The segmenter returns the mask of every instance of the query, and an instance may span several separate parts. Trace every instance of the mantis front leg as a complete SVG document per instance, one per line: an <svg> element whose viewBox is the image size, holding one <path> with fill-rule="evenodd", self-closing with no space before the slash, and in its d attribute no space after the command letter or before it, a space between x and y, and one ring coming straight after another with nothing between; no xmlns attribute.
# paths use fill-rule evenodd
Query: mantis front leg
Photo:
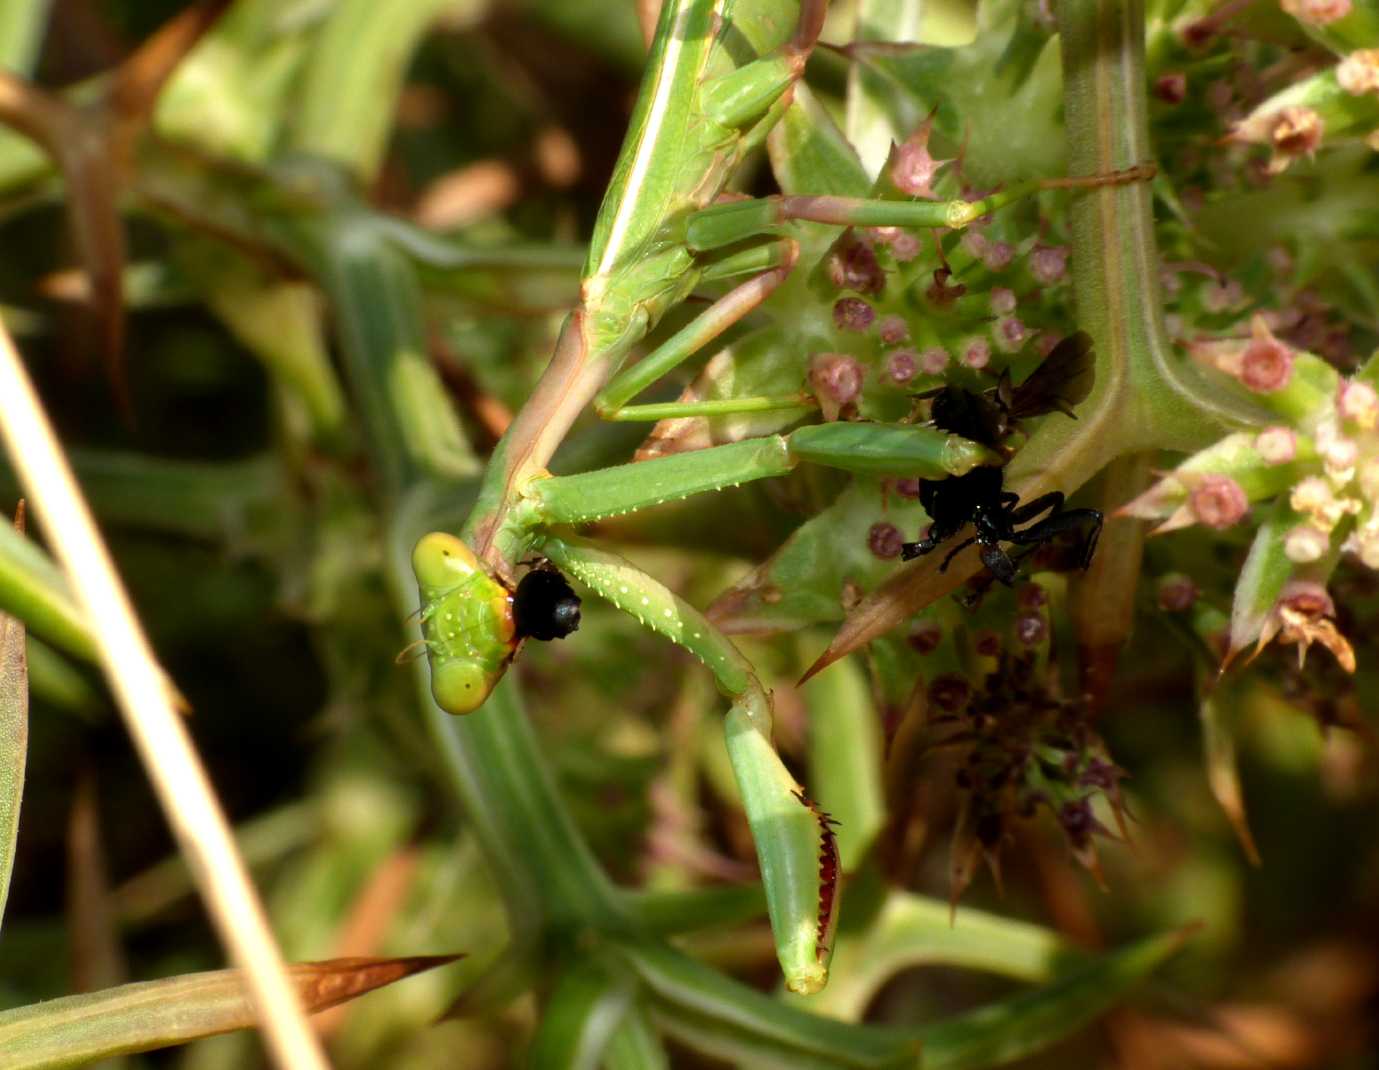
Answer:
<svg viewBox="0 0 1379 1070"><path fill-rule="evenodd" d="M731 704L725 722L726 745L757 850L777 951L788 989L805 994L819 991L825 982L839 900L836 884L839 870L836 843L827 826L827 817L813 805L780 759L772 742L772 703L750 663L697 609L619 556L580 541L550 537L538 541L541 552L558 567L649 628L689 651L704 663Z"/></svg>

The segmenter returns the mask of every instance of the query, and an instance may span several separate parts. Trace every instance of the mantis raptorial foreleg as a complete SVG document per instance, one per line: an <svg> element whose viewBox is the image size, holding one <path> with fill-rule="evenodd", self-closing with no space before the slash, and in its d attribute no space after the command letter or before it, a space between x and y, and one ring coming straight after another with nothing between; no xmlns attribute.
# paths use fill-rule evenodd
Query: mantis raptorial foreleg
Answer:
<svg viewBox="0 0 1379 1070"><path fill-rule="evenodd" d="M932 427L912 425L857 424L840 422L802 427L788 435L774 435L575 475L534 480L527 488L520 517L532 530L551 525L581 523L626 514L685 497L788 473L801 460L859 473L938 479L964 474L979 464L997 463L1001 458L986 447Z"/></svg>
<svg viewBox="0 0 1379 1070"><path fill-rule="evenodd" d="M732 703L725 722L726 743L745 811L756 842L769 911L778 936L778 953L789 988L806 994L820 989L826 978L838 899L835 886L838 870L835 840L820 834L827 817L811 805L773 747L771 701L749 661L697 609L621 557L578 540L545 537L538 545L542 553L562 570L640 622L695 655L712 672L719 689Z"/></svg>

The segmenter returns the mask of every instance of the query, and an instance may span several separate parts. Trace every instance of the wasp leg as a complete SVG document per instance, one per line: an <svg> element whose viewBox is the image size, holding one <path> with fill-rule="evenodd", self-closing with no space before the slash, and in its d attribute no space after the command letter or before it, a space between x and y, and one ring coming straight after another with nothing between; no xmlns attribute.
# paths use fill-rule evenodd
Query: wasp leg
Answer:
<svg viewBox="0 0 1379 1070"><path fill-rule="evenodd" d="M1007 587L1012 586L1017 573L1017 565L1000 547L999 543L983 543L980 552L981 560L994 577Z"/></svg>
<svg viewBox="0 0 1379 1070"><path fill-rule="evenodd" d="M1031 520L1043 512L1047 511L1051 514L1046 520L1062 512L1065 496L1062 492L1053 491L1032 500L1017 508L1012 509L1008 519L1012 526Z"/></svg>
<svg viewBox="0 0 1379 1070"><path fill-rule="evenodd" d="M964 549L978 541L975 536L964 541L951 549L944 559L940 566L939 572L945 572L954 557Z"/></svg>
<svg viewBox="0 0 1379 1070"><path fill-rule="evenodd" d="M1093 557L1103 524L1103 513L1094 509L1075 509L1055 513L1021 531L1010 533L1010 541L1031 547L1049 541L1064 531L1076 530L1086 524L1087 529L1079 562L1081 568L1085 570Z"/></svg>
<svg viewBox="0 0 1379 1070"><path fill-rule="evenodd" d="M926 534L919 541L902 544L901 553L902 560L910 560L916 557L923 556L931 552L941 544L960 530L962 524L943 524L933 523Z"/></svg>

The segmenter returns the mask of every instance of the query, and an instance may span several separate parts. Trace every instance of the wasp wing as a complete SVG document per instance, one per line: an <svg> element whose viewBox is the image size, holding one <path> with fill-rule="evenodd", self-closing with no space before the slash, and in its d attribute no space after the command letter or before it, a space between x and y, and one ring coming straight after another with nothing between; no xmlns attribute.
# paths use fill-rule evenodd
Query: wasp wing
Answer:
<svg viewBox="0 0 1379 1070"><path fill-rule="evenodd" d="M1089 397L1095 378L1092 338L1085 332L1079 331L1059 342L1030 376L1013 391L1010 414L1015 419L1037 416L1056 410L1073 417L1072 408Z"/></svg>

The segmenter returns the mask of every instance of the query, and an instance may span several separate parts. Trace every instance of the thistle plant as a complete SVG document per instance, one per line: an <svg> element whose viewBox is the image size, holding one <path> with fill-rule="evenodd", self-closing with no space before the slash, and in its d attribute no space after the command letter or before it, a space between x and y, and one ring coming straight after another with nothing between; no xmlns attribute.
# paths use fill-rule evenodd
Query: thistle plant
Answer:
<svg viewBox="0 0 1379 1070"><path fill-rule="evenodd" d="M236 829L307 1009L436 967L321 1027L338 1065L509 1065L514 1024L531 1066L664 1066L704 1055L748 1065L995 1067L1064 1042L1152 974L1161 990L1225 959L1226 897L1166 895L1107 926L1114 950L1087 951L1099 938L1076 863L1117 903L1134 901L1168 828L1207 823L1158 771L1209 787L1255 861L1237 758L1264 711L1362 737L1374 669L1365 627L1379 555L1379 288L1374 284L1374 155L1379 119L1379 10L1371 1L921 4L910 0L708 0L513 7L412 0L295 6L240 0L195 6L147 35L120 65L68 90L35 73L46 4L19 5L0 33L9 73L0 80L0 203L15 234L62 213L81 272L20 269L85 306L68 324L18 290L3 313L56 415L69 411L52 342L65 337L104 370L111 408L140 425L181 379L139 363L167 308L261 368L267 394L212 427L237 446L170 461L131 430L71 443L73 465L138 594L141 537L215 553L215 574L251 567L259 602L212 595L171 552L145 577L148 626L161 653L211 615L214 650L252 643L270 620L291 620L307 670L262 651L252 674L314 709L291 741L307 785ZM235 973L186 974L188 957L220 965L192 936L198 955L144 962L132 984L112 951L87 985L22 984L0 1017L0 1067L66 1065L274 1021ZM109 638L68 592L85 588L23 530L0 529L0 906L22 840L26 709L100 720L109 703L87 667L109 657ZM91 854L72 863L105 910L73 910L80 932L112 913L137 932L217 876L169 860L110 893ZM616 153L547 86L602 63L631 105ZM953 1009L908 971L931 964L992 972L1030 987L986 1005ZM1191 694L1206 764L1185 774L1135 731ZM975 474L1008 527L968 548L933 503ZM197 671L166 668L154 680L237 723ZM1162 972L1198 914L1209 923L1185 970ZM17 923L39 946L53 928L29 908ZM188 1048L188 1066L228 1057L210 1045ZM97 819L81 786L72 821ZM579 63L530 65L543 47ZM20 489L48 516L44 486Z"/></svg>

